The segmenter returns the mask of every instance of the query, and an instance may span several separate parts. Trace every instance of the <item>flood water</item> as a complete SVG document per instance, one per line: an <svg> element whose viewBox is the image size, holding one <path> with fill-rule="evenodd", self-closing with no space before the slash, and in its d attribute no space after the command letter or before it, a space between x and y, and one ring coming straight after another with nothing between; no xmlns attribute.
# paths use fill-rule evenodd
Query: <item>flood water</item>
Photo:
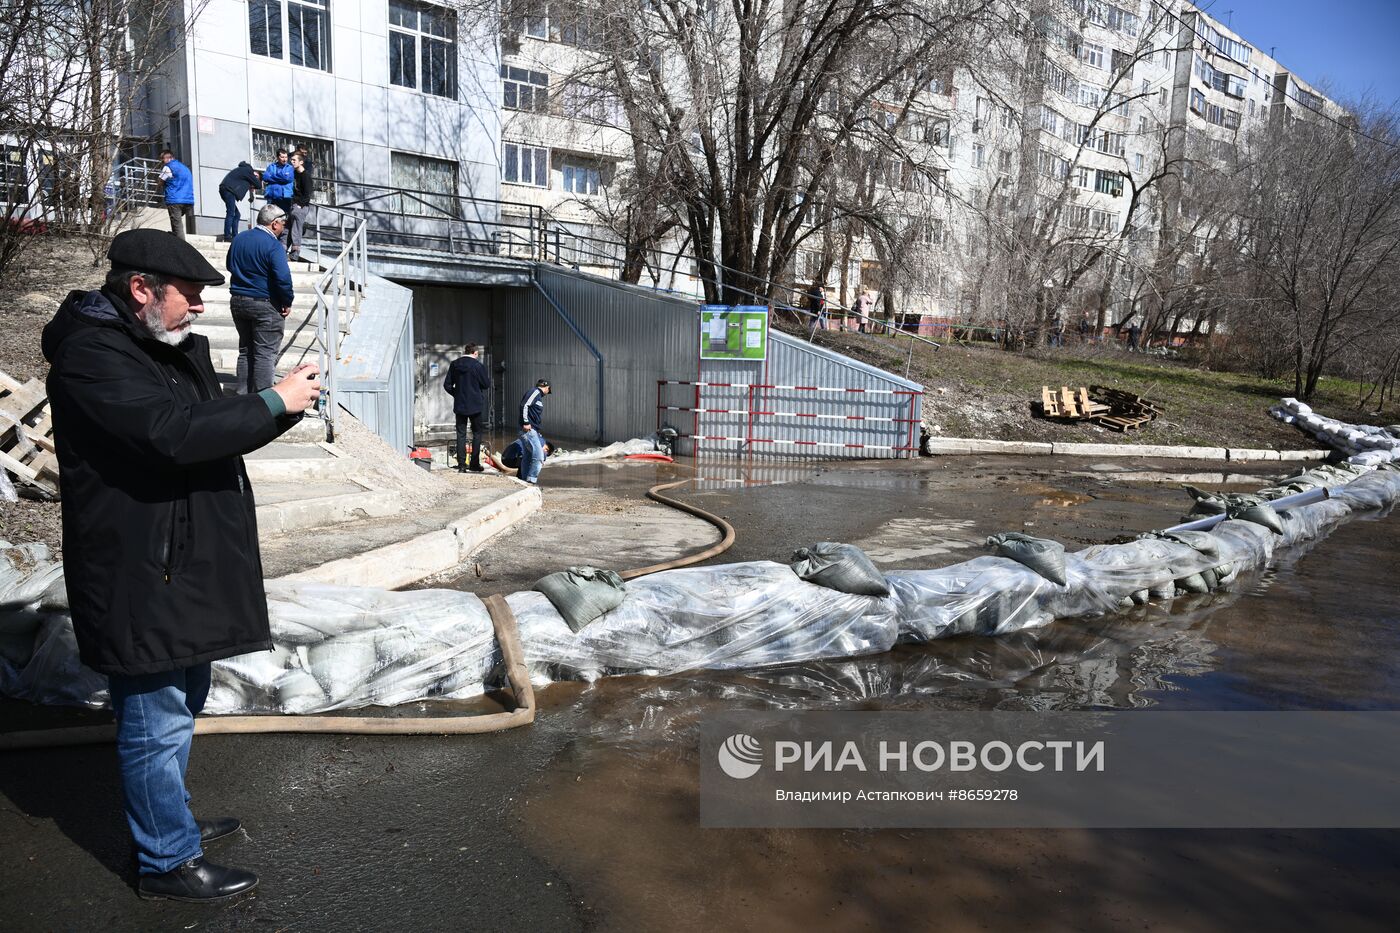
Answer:
<svg viewBox="0 0 1400 933"><path fill-rule="evenodd" d="M997 638L961 637L871 657L744 672L608 678L591 685L557 683L539 694L542 716L564 721L574 737L518 807L529 846L567 877L591 922L602 928L921 929L1199 929L1260 928L1392 929L1400 908L1400 831L703 830L698 827L698 728L708 714L735 709L1168 710L1400 709L1400 626L1393 572L1400 550L1396 519L1372 516L1353 519L1223 593L1182 598L1105 618L1060 621L1044 629ZM939 566L976 556L987 533L1015 528L1084 544L1173 522L1183 505L1180 490L1140 474L1123 484L1095 470L964 464L819 468L764 486L694 492L685 499L728 515L739 529L739 545L718 560L781 559L774 551L816 539L858 542L886 567Z"/></svg>

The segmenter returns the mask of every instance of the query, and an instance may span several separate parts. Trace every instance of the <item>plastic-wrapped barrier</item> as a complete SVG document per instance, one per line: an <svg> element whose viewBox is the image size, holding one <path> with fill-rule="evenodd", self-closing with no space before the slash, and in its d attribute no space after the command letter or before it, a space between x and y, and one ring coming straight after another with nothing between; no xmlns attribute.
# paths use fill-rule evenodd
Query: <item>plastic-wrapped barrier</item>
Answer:
<svg viewBox="0 0 1400 933"><path fill-rule="evenodd" d="M1286 398L1270 410L1270 414L1287 424L1295 425L1330 446L1349 455L1349 463L1370 468L1389 462L1400 460L1400 438L1387 427L1355 425L1318 415L1307 405L1293 398Z"/></svg>
<svg viewBox="0 0 1400 933"><path fill-rule="evenodd" d="M1400 498L1400 471L1321 466L1292 480L1330 487L1333 498L1280 512L1281 535L1253 521L1225 519L1208 532L1156 532L1127 543L1098 545L1064 555L1064 584L1056 583L1011 559L989 556L938 569L887 573L890 597L851 595L803 580L786 564L759 562L675 570L631 580L621 604L575 633L542 593L526 592L509 595L533 679L592 678L612 673L672 673L685 670L748 668L881 653L900 641L925 641L962 634L999 635L1044 626L1054 619L1114 612L1149 600L1228 588L1241 572L1266 566L1276 551L1315 539L1353 511L1385 508ZM473 594L443 590L397 592L317 584L273 582L267 588L275 650L215 662L209 713L310 712L480 694L493 679L501 659L486 606ZM61 569L40 545L0 549L0 694L46 703L104 705L106 680L80 665L61 585Z"/></svg>

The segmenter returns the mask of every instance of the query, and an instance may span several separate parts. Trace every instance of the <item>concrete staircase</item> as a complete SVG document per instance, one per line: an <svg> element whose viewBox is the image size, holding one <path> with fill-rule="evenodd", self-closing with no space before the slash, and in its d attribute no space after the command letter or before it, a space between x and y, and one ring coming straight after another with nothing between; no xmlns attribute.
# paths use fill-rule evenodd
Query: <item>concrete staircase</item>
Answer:
<svg viewBox="0 0 1400 933"><path fill-rule="evenodd" d="M320 419L310 415L282 438L246 458L248 471L256 489L260 535L264 540L264 548L295 547L297 532L395 515L403 509L402 497L395 489L384 488L370 476L376 471L325 441L325 425ZM314 287L322 272L309 261L290 264L296 297L276 367L279 376L302 362L318 362ZM229 288L225 285L203 289L204 311L198 318L194 330L209 339L213 362L227 393L234 391L239 339L231 313ZM213 236L191 235L186 238L219 270L226 272L227 244L216 242ZM348 328L352 314L342 313L343 328Z"/></svg>

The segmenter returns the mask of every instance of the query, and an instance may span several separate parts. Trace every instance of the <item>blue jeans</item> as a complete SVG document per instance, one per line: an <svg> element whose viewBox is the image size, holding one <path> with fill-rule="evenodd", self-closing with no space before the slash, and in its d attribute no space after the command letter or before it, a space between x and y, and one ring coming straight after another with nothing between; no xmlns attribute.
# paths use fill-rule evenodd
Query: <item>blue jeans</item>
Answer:
<svg viewBox="0 0 1400 933"><path fill-rule="evenodd" d="M541 436L535 429L527 432L523 432L520 437L523 449L519 469L519 477L527 482L536 483L545 458Z"/></svg>
<svg viewBox="0 0 1400 933"><path fill-rule="evenodd" d="M189 808L185 779L196 714L203 708L210 686L210 665L206 663L185 669L144 675L113 675L108 678L112 707L117 720L117 749L127 819L136 847L141 875L165 873L202 854L198 827Z"/></svg>
<svg viewBox="0 0 1400 933"><path fill-rule="evenodd" d="M239 203L239 199L235 198L231 192L221 188L219 192L226 208L223 235L230 240L238 234L241 223L241 217Z"/></svg>

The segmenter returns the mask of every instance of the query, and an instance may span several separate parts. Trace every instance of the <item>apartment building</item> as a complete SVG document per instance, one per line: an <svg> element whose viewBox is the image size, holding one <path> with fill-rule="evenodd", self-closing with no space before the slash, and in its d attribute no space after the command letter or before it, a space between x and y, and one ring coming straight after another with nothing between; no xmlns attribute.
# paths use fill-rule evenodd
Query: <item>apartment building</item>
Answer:
<svg viewBox="0 0 1400 933"><path fill-rule="evenodd" d="M201 232L217 232L224 209L216 190L224 174L245 159L259 169L273 160L278 147L307 144L318 176L316 200L327 204L364 203L409 214L468 209L490 215L500 194L500 80L496 25L474 21L457 8L413 0L208 0L161 80L149 83L133 119L133 135L160 139L190 165L196 181L196 216ZM399 199L393 191L406 188L436 193L440 199Z"/></svg>
<svg viewBox="0 0 1400 933"><path fill-rule="evenodd" d="M1132 296L1181 203L1184 181L1160 176L1165 160L1226 160L1251 127L1341 109L1217 19L1180 0L1068 0L1021 17L1027 67L1020 74L958 68L935 76L913 94L894 93L873 103L871 117L902 142L862 179L842 180L893 217L906 236L892 246L855 227L805 240L792 259L789 297L821 279L835 304L852 307L865 288L885 295L898 325L918 331L1008 316L978 289L1007 259L992 247L1001 242L1110 241L1113 258L1078 283L1070 311L1115 323ZM497 16L472 14L468 5L440 5L414 0L210 0L163 80L149 86L132 130L169 143L194 169L201 229L217 229L219 179L241 159L265 165L280 145L308 144L321 179L317 200L401 212L471 214L499 227L541 216L573 236L571 260L582 269L613 274L620 268L619 218L630 209L632 143L622 105L597 69L605 26L584 4L521 0ZM692 294L702 292L679 229L657 248L669 268L650 284ZM429 194L400 197L402 188Z"/></svg>

